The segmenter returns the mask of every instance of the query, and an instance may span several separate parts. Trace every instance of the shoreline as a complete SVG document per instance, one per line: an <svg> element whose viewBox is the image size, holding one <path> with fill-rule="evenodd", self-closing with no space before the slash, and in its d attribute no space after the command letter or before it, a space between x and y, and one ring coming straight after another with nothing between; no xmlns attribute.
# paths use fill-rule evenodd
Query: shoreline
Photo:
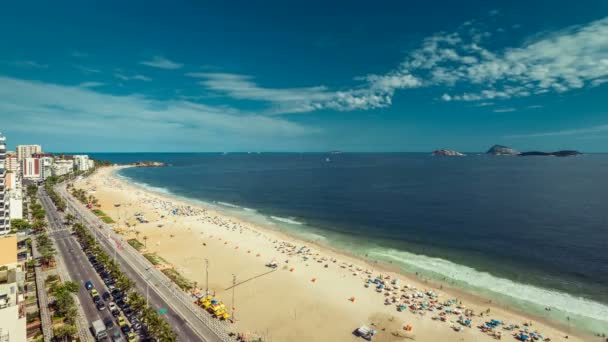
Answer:
<svg viewBox="0 0 608 342"><path fill-rule="evenodd" d="M496 302L490 298L475 294L449 284L410 273L395 264L357 255L322 242L304 239L296 233L285 232L274 227L262 226L256 223L252 226L263 233L282 240L299 243L303 242L316 251L320 251L324 255L329 255L333 258L344 260L357 265L373 269L372 273L390 274L393 278L397 277L426 289L431 289L437 292L446 293L452 298L458 298L467 302L472 302L475 306L492 308L492 312L503 311L508 316L520 318L524 317L528 320L533 320L537 324L543 325L543 331L547 328L558 330L560 335L570 334L570 340L574 340L577 336L584 340L592 337L581 331L571 329L560 322L540 317L500 302ZM122 166L118 167L111 167L111 171L108 176L128 187L132 187L149 195L169 199L178 203L184 203L197 207L206 207L205 202L169 193L158 192L118 174L119 170L130 166ZM220 209L212 208L203 208L213 215L224 216L228 215ZM229 216L229 220L244 221L243 218ZM560 340L561 336L555 336L553 332L550 337L554 340ZM107 214L114 217L113 210L109 210ZM241 222L242 224L251 225L251 222ZM444 327L447 333L451 333L449 328ZM473 331L478 330L474 326Z"/></svg>

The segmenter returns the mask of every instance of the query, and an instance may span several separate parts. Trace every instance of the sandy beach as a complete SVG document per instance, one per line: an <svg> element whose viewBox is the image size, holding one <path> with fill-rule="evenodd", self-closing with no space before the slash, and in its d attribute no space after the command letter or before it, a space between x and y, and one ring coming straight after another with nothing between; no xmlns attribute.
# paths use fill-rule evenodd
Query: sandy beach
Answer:
<svg viewBox="0 0 608 342"><path fill-rule="evenodd" d="M515 340L512 334L522 329L537 331L552 341L597 341L601 340L531 316L492 303L487 299L425 282L412 275L402 274L389 269L310 242L304 241L266 227L261 227L204 207L135 186L113 175L120 167L104 167L88 178L75 182L73 186L87 191L99 200L100 209L115 220L124 231L125 238L136 238L146 245L146 252L157 253L183 275L196 283L203 292L206 288L206 258L208 262L208 285L211 292L229 307L234 306L236 322L230 325L235 332L247 332L262 337L267 341L356 341L353 331L361 325L367 325L379 331L373 341L488 341L498 339L476 327L494 319L504 323L494 330L500 331L504 340ZM384 289L377 289L378 284L370 283L379 276L386 284ZM265 265L274 261L278 265L275 270ZM471 327L464 327L459 321L469 320ZM138 222L137 213L144 217L147 223ZM502 328L510 325L518 325L511 331ZM233 305L233 274L236 279ZM413 326L410 332L403 328L408 325ZM399 311L401 304L406 309Z"/></svg>

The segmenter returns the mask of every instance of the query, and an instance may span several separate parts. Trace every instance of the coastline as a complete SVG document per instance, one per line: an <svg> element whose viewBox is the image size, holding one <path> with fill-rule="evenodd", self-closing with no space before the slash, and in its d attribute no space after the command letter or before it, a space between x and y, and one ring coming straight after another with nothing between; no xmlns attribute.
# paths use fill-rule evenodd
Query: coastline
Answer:
<svg viewBox="0 0 608 342"><path fill-rule="evenodd" d="M291 244L298 245L308 245L310 249L331 259L337 259L341 261L371 269L374 276L379 273L400 279L419 288L441 293L443 298L457 298L466 302L468 307L475 308L477 313L485 308L491 309L492 316L505 317L504 321L514 321L519 324L532 320L534 321L534 327L544 332L554 340L562 340L564 335L570 335L569 341L576 340L586 340L593 338L580 331L569 331L568 327L558 322L538 317L511 307L505 304L493 302L488 299L431 279L422 279L413 274L406 273L397 265L365 258L317 241L305 240L295 234L290 234L271 226L266 227L255 224L252 228L258 235L262 234L269 237L268 241L273 240L287 241ZM474 327L456 335L447 325L437 329L442 323L433 321L428 317L422 319L412 316L409 312L405 314L397 312L392 305L388 306L383 305L370 309L370 320L378 314L385 315L376 320L384 323L391 322L396 318L414 324L422 340L433 340L433 338L450 339L458 337L467 340L476 340L481 336L493 339L482 333ZM159 193L115 174L119 170L125 167L113 167L108 170L102 170L111 181L118 182L123 187L143 193L147 196L168 198L173 202L185 204L195 207L204 207L205 203L171 194ZM199 279L201 275L192 273L191 267L172 256L170 252L152 246L151 250L157 249L159 254L176 265L178 269L182 268L186 277ZM119 220L120 214L116 215L105 198L100 198L103 207L112 218ZM361 292L362 282L352 277L348 288ZM225 213L215 208L204 208L213 216L220 216L227 217ZM247 222L241 222L242 218L228 217L229 220L238 221L240 225L252 226ZM369 300L370 307L374 306L371 302L382 305L382 297ZM379 335L379 340L392 340L390 336ZM367 296L376 297L372 290L367 289ZM351 326L351 330L362 324L370 323L362 321L357 325ZM153 229L154 220L149 220L153 223L143 230ZM346 332L337 333L339 339L349 335L341 335ZM474 323L483 323L481 318L477 318ZM254 259L258 264L264 262L259 259ZM336 279L346 278L344 274ZM241 322L235 325L241 329ZM102 191L98 186L95 192ZM251 328L245 323L246 330ZM175 233L184 233L178 229ZM191 226L194 222L188 222Z"/></svg>

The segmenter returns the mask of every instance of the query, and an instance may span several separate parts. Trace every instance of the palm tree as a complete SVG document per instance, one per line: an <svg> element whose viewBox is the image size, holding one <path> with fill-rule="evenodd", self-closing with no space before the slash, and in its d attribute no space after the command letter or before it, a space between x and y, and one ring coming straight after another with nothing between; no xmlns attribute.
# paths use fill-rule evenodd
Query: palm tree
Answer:
<svg viewBox="0 0 608 342"><path fill-rule="evenodd" d="M71 224L75 221L76 217L70 213L68 213L67 215L66 213L65 219L68 225L73 225Z"/></svg>
<svg viewBox="0 0 608 342"><path fill-rule="evenodd" d="M146 250L147 248L147 242L148 238L147 236L143 236L144 243Z"/></svg>
<svg viewBox="0 0 608 342"><path fill-rule="evenodd" d="M136 230L134 231L136 232L134 232L136 236L136 238L137 240L141 232Z"/></svg>
<svg viewBox="0 0 608 342"><path fill-rule="evenodd" d="M129 304L131 307L135 312L142 312L142 311L146 306L146 302L145 298L138 292L134 291L129 294L128 299Z"/></svg>
<svg viewBox="0 0 608 342"><path fill-rule="evenodd" d="M71 340L69 339L77 335L77 329L75 325L69 324L64 324L55 328L54 329L53 334L56 339L62 341Z"/></svg>
<svg viewBox="0 0 608 342"><path fill-rule="evenodd" d="M134 281L129 278L125 275L121 274L118 278L116 282L116 287L118 288L125 293L127 293L132 289L134 285Z"/></svg>

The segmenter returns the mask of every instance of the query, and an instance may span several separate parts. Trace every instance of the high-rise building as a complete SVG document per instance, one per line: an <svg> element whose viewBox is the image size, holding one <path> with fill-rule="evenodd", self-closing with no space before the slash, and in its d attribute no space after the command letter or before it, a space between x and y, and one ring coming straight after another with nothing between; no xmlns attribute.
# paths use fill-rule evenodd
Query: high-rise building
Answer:
<svg viewBox="0 0 608 342"><path fill-rule="evenodd" d="M79 171L87 171L89 168L89 159L88 155L75 155L73 156L74 164Z"/></svg>
<svg viewBox="0 0 608 342"><path fill-rule="evenodd" d="M12 152L7 152L6 154L5 165L5 169L8 171L15 172L13 173L18 173L20 169L20 162L18 161L16 153Z"/></svg>
<svg viewBox="0 0 608 342"><path fill-rule="evenodd" d="M6 138L0 134L0 235L7 234L10 230L10 220L9 203L8 198L6 194L6 176L7 172L5 168L6 148Z"/></svg>
<svg viewBox="0 0 608 342"><path fill-rule="evenodd" d="M53 157L45 156L40 158L40 163L41 169L40 176L42 180L45 180L52 175L52 168L54 161Z"/></svg>
<svg viewBox="0 0 608 342"><path fill-rule="evenodd" d="M18 161L22 161L26 158L30 158L33 154L42 152L42 149L40 145L18 145L16 148L17 157Z"/></svg>
<svg viewBox="0 0 608 342"><path fill-rule="evenodd" d="M41 177L41 167L40 158L35 158L29 157L22 160L22 171L24 179L35 180L39 180Z"/></svg>

